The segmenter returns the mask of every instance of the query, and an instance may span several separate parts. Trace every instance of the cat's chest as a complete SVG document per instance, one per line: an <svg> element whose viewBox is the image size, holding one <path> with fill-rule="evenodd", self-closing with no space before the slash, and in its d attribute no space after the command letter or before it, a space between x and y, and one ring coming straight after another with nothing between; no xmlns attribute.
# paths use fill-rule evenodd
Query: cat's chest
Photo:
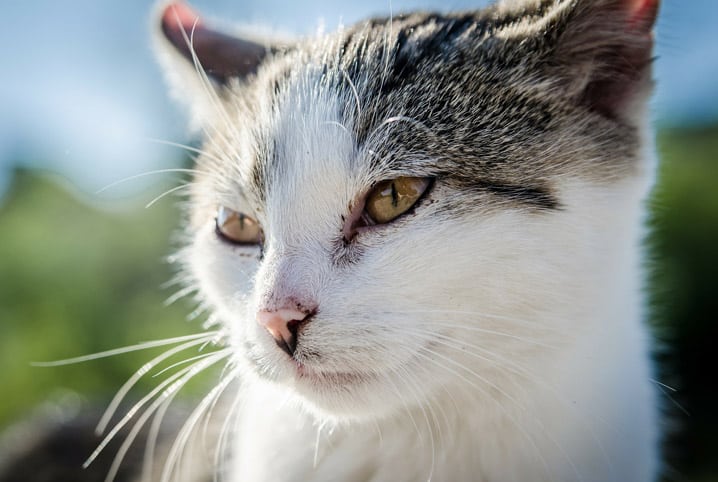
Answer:
<svg viewBox="0 0 718 482"><path fill-rule="evenodd" d="M351 482L382 481L403 482L427 480L440 481L469 480L480 482L494 480L489 473L510 474L522 466L514 461L512 469L507 469L500 464L493 469L485 464L487 460L508 460L512 451L506 450L507 445L522 446L521 435L504 431L500 440L495 438L497 428L487 416L484 428L462 422L460 417L450 420L434 406L410 410L398 417L388 420L376 420L333 426L329 422L319 426L312 416L306 413L278 390L265 387L254 387L251 391L245 393L237 422L237 436L232 459L232 468L229 480L246 482L273 481L344 481ZM519 480L530 475L531 471L515 476L512 480ZM476 436L482 432L495 434L487 437Z"/></svg>

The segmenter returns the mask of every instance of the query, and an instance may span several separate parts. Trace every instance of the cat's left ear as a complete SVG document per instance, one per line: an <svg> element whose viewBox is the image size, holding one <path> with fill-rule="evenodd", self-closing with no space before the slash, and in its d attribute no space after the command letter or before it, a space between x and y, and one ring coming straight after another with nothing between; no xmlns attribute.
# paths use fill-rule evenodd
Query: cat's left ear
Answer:
<svg viewBox="0 0 718 482"><path fill-rule="evenodd" d="M208 98L214 96L221 97L224 87L234 80L241 80L255 73L263 61L272 50L269 43L229 34L209 26L186 2L180 1L163 1L158 5L155 23L155 42L157 53L166 73L174 96L192 108L195 121L201 124L210 113L211 104L217 100Z"/></svg>
<svg viewBox="0 0 718 482"><path fill-rule="evenodd" d="M653 30L659 8L660 0L565 0L560 2L556 16L549 21L555 22L554 28L544 30L544 35L550 35L553 49L548 63L551 77L560 78L560 85L564 93L589 108L611 118L629 119L637 106L644 103L652 88Z"/></svg>

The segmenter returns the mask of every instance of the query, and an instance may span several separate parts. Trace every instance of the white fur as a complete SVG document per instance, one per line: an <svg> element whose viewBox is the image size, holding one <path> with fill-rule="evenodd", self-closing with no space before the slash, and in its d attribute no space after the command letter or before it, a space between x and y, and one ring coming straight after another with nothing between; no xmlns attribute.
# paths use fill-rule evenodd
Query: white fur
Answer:
<svg viewBox="0 0 718 482"><path fill-rule="evenodd" d="M641 225L653 160L648 152L636 176L612 183L564 178L557 185L564 209L543 214L515 207L478 207L463 218L439 217L429 204L408 223L364 235L366 248L360 263L341 267L332 262L331 249L350 203L361 194L373 174L365 171L351 136L338 125L338 107L351 100L312 90L313 78L289 93L270 126L284 164L271 183L265 211L255 214L246 200L230 192L207 194L215 199L236 199L230 207L258 217L269 240L262 262L238 254L254 254L253 248L231 247L217 240L211 215L197 231L188 260L204 292L228 330L242 374L230 481L328 480L649 481L657 474L656 404L648 353L650 341L642 322ZM269 292L280 298L297 296L317 301L320 315L301 332L300 344L323 355L320 361L307 361L312 369L332 373L362 373L370 379L359 384L325 383L320 387L296 376L294 365L254 320L261 298ZM432 196L439 198L449 194L438 184Z"/></svg>

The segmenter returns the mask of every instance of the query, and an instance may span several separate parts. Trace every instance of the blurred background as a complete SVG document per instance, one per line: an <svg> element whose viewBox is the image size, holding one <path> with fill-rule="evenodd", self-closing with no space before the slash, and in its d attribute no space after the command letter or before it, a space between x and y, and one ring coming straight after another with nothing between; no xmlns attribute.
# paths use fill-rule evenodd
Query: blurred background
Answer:
<svg viewBox="0 0 718 482"><path fill-rule="evenodd" d="M143 352L58 368L36 368L29 362L65 358L161 338L199 332L201 321L185 321L195 307L184 299L166 307L164 303L179 287L166 285L173 272L164 259L171 251L180 214L173 195L144 208L158 195L182 181L176 175L134 175L188 165L185 152L157 141L189 142L182 111L171 103L149 47L151 2L130 0L120 2L31 0L24 2L6 2L0 38L0 337L0 432L48 407L47 400L76 405L87 399L105 402L128 376L157 352ZM656 76L659 85L652 106L662 161L658 184L651 202L651 325L661 343L657 355L665 405L673 420L665 448L670 469L666 480L718 481L718 366L714 343L718 343L718 61L718 3L714 0L665 1L658 22ZM307 34L368 16L419 8L472 8L487 1L367 0L360 3L313 0L302 4L276 0L197 0L193 3L209 17L232 19L289 33ZM149 376L137 393L157 384ZM127 178L133 178L96 194L102 187Z"/></svg>

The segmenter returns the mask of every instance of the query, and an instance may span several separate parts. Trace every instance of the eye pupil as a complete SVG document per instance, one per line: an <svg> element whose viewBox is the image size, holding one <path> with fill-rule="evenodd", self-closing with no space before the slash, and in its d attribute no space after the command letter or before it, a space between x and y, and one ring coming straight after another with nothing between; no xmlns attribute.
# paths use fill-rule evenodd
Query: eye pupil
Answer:
<svg viewBox="0 0 718 482"><path fill-rule="evenodd" d="M219 237L224 240L233 244L244 245L259 245L262 241L262 231L258 222L253 218L243 213L232 210L221 205L217 210L216 221L216 231Z"/></svg>
<svg viewBox="0 0 718 482"><path fill-rule="evenodd" d="M398 201L399 201L395 183L393 182L392 181L391 186L392 206L396 208L397 206L398 208Z"/></svg>
<svg viewBox="0 0 718 482"><path fill-rule="evenodd" d="M430 185L430 178L400 177L395 179L381 182L374 187L368 194L365 203L365 214L376 224L384 224L392 221L406 212L418 201Z"/></svg>

